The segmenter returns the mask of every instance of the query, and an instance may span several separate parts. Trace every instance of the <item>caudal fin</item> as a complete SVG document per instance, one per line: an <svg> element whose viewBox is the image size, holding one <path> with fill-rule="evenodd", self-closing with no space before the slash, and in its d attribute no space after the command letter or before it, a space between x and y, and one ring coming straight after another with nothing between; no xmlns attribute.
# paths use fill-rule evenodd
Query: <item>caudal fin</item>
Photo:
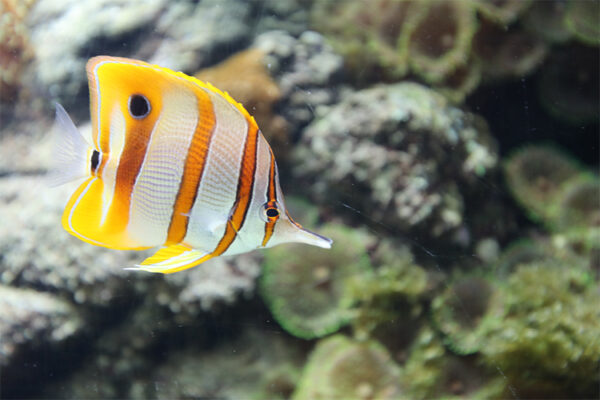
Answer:
<svg viewBox="0 0 600 400"><path fill-rule="evenodd" d="M92 150L92 146L88 143L75 126L68 114L60 104L55 103L56 109L56 116L52 134L54 142L52 157L53 162L47 177L49 186L56 186L91 175L89 162Z"/></svg>

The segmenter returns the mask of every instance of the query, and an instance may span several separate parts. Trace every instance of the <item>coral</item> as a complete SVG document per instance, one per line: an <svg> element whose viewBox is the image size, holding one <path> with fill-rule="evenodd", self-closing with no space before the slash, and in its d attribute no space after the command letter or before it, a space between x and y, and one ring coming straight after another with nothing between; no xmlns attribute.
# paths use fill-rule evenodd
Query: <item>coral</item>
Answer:
<svg viewBox="0 0 600 400"><path fill-rule="evenodd" d="M600 178L583 174L580 177L570 180L565 186L557 201L556 230L561 231L571 229L600 229Z"/></svg>
<svg viewBox="0 0 600 400"><path fill-rule="evenodd" d="M506 247L495 264L494 265L494 273L499 277L503 279L507 278L516 268L519 265L536 261L541 261L553 258L548 245L539 240L525 239L520 239L513 242Z"/></svg>
<svg viewBox="0 0 600 400"><path fill-rule="evenodd" d="M349 281L349 296L358 304L355 308L356 314L352 321L352 325L355 336L362 339L372 336L373 332L390 321L397 319L400 313L405 318L415 319L422 312L418 300L424 293L427 287L427 279L426 272L414 263L410 250L386 239L380 241L376 249L371 253L375 269L362 274L353 276Z"/></svg>
<svg viewBox="0 0 600 400"><path fill-rule="evenodd" d="M49 93L55 98L59 98L62 103L84 108L88 104L77 95L87 95L84 89L87 82L85 70L85 64L88 58L93 55L103 54L135 56L134 50L142 46L131 40L134 35L148 29L167 2L163 0L153 0L142 3L138 3L125 0L101 0L90 2L83 2L75 0L66 0L59 2L52 0L37 0L29 15L28 22L31 33L31 41L36 57L28 79L40 89Z"/></svg>
<svg viewBox="0 0 600 400"><path fill-rule="evenodd" d="M559 0L550 0L548 1L535 1L524 16L522 22L526 30L533 33L544 40L553 43L564 43L572 36L567 28L565 18L565 14L567 6L566 2Z"/></svg>
<svg viewBox="0 0 600 400"><path fill-rule="evenodd" d="M580 173L579 165L572 159L553 147L537 145L529 145L515 151L505 160L504 169L507 185L515 199L524 207L531 217L537 220L542 220L552 218L554 213L557 197L565 183Z"/></svg>
<svg viewBox="0 0 600 400"><path fill-rule="evenodd" d="M534 392L533 397L540 397L549 385L555 387L554 394L571 397L576 396L593 397L598 387L597 365L600 358L600 341L597 334L600 329L598 306L600 302L600 295L589 273L577 263L563 263L557 260L521 264L509 278L506 287L502 288L503 307L487 322L486 345L481 348L484 361L493 368L500 369L514 386Z"/></svg>
<svg viewBox="0 0 600 400"><path fill-rule="evenodd" d="M432 323L441 334L445 345L456 354L465 355L477 352L485 343L482 336L482 321L489 309L494 307L497 302L496 290L491 281L481 276L469 275L455 278L440 295L436 296L431 305Z"/></svg>
<svg viewBox="0 0 600 400"><path fill-rule="evenodd" d="M303 128L314 119L316 112L325 105L333 103L337 99L339 88L336 84L340 81L343 69L343 60L341 56L333 51L320 34L312 31L306 31L296 38L285 32L279 31L274 31L258 35L252 47L259 49L265 53L264 62L281 92L281 99L279 103L278 111L289 124L289 136L291 141L295 142Z"/></svg>
<svg viewBox="0 0 600 400"><path fill-rule="evenodd" d="M55 296L45 293L40 293L33 290L9 287L4 285L0 285L0 341L0 366L7 377L11 375L11 369L6 367L23 368L19 365L11 365L11 361L20 351L29 350L43 346L48 350L58 347L71 337L80 333L83 328L82 320L73 307L67 302Z"/></svg>
<svg viewBox="0 0 600 400"><path fill-rule="evenodd" d="M409 61L412 71L423 78L426 82L435 84L445 80L459 67L464 66L468 60L471 46L471 42L477 27L475 12L468 1L461 0L453 1L437 1L415 2L411 10L414 14L407 20L402 32L401 45L408 46Z"/></svg>
<svg viewBox="0 0 600 400"><path fill-rule="evenodd" d="M474 5L477 7L478 11L488 19L500 25L507 25L513 22L524 12L525 12L532 2L531 0L472 0Z"/></svg>
<svg viewBox="0 0 600 400"><path fill-rule="evenodd" d="M492 81L503 79L512 79L522 77L531 73L542 64L548 52L548 47L544 41L518 28L506 30L496 25L484 21L481 25L474 42L474 54L482 63L482 68L485 79Z"/></svg>
<svg viewBox="0 0 600 400"><path fill-rule="evenodd" d="M255 23L254 30L259 33L273 31L277 30L281 32L285 31L297 37L308 30L308 22L310 9L306 5L306 0L263 0L265 1L251 3L256 18L250 22Z"/></svg>
<svg viewBox="0 0 600 400"><path fill-rule="evenodd" d="M503 382L491 379L492 375L478 364L476 359L456 356L448 354L440 339L430 327L423 327L411 347L409 357L404 366L401 381L406 389L406 397L417 399L440 398L444 396L459 396L459 398L498 398L504 388Z"/></svg>
<svg viewBox="0 0 600 400"><path fill-rule="evenodd" d="M260 382L261 384L259 389L253 398L257 400L268 399L290 399L290 398L296 387L297 382L299 381L301 372L297 366L290 363L286 363L276 369L271 369L266 372Z"/></svg>
<svg viewBox="0 0 600 400"><path fill-rule="evenodd" d="M33 52L29 42L28 31L24 20L31 6L36 0L0 0L0 102L8 103L10 101L14 101L17 93L21 85L21 76L26 65L31 59Z"/></svg>
<svg viewBox="0 0 600 400"><path fill-rule="evenodd" d="M170 399L179 398L270 399L285 398L295 387L295 382L288 381L298 376L303 357L298 343L277 332L273 332L265 326L255 327L255 322L247 321L239 326L239 320L231 321L236 327L236 334L207 349L202 349L196 345L177 351L169 352L165 360L159 363L151 373L150 377L134 377L132 382L128 382L129 392L119 397L132 398L149 398ZM282 385L277 387L267 387L275 382Z"/></svg>
<svg viewBox="0 0 600 400"><path fill-rule="evenodd" d="M292 396L293 400L312 399L332 399L336 398L351 399L394 399L400 397L402 392L399 383L399 370L385 349L375 341L354 341L341 335L337 335L326 339L321 340L311 354L296 391Z"/></svg>
<svg viewBox="0 0 600 400"><path fill-rule="evenodd" d="M451 73L444 77L443 81L436 85L437 90L452 102L458 104L462 103L470 93L471 93L477 88L481 81L482 75L482 64L480 60L471 58L463 65L459 66Z"/></svg>
<svg viewBox="0 0 600 400"><path fill-rule="evenodd" d="M373 75L382 73L395 78L401 77L408 71L408 46L400 46L400 33L408 19L412 17L414 5L412 1L392 0L376 1L368 3L354 0L342 3L321 1L314 4L311 14L312 24L314 28L325 34L332 43L333 47L343 55L348 69L360 77L367 78Z"/></svg>
<svg viewBox="0 0 600 400"><path fill-rule="evenodd" d="M446 92L453 101L461 101L478 85L477 70L467 65L471 48L471 42L477 26L476 14L469 1L424 1L379 0L367 3L361 1L341 2L317 2L312 11L313 25L330 39L335 49L344 55L347 68L360 81L377 80L382 77L394 80L404 77L408 72L413 72L426 82L448 88L457 88Z"/></svg>
<svg viewBox="0 0 600 400"><path fill-rule="evenodd" d="M339 225L329 224L319 231L335 240L332 249L326 250L298 245L279 247L266 251L260 288L261 292L276 320L290 333L301 338L311 338L318 337L334 332L350 320L352 316L351 307L355 300L348 296L348 279L369 269L370 265L366 252L369 238L359 231Z"/></svg>
<svg viewBox="0 0 600 400"><path fill-rule="evenodd" d="M549 58L537 79L537 90L539 101L549 114L559 120L578 126L598 123L598 110L600 106L600 95L597 89L600 85L600 78L598 72L600 68L600 55L598 49L584 46L571 46L555 51Z"/></svg>
<svg viewBox="0 0 600 400"><path fill-rule="evenodd" d="M256 48L252 48L237 53L216 66L201 70L195 76L199 79L210 83L222 90L228 92L234 99L242 104L256 120L261 130L268 140L279 160L285 157L288 148L289 140L287 133L287 122L274 112L274 107L281 98L281 91L270 75L264 64L264 52Z"/></svg>
<svg viewBox="0 0 600 400"><path fill-rule="evenodd" d="M600 26L599 22L600 10L600 1L570 0L567 3L567 8L565 17L567 26L576 38L584 43L594 46L600 45Z"/></svg>
<svg viewBox="0 0 600 400"><path fill-rule="evenodd" d="M393 231L405 231L413 228L422 230L435 238L452 231L463 224L463 201L459 187L464 190L496 165L496 153L485 123L480 118L449 106L445 98L420 85L411 82L392 85L384 85L351 93L337 104L324 111L306 130L293 155L295 162L294 174L303 181L310 182L309 189L316 198L335 204L347 204L359 212L367 212L370 219L383 224Z"/></svg>

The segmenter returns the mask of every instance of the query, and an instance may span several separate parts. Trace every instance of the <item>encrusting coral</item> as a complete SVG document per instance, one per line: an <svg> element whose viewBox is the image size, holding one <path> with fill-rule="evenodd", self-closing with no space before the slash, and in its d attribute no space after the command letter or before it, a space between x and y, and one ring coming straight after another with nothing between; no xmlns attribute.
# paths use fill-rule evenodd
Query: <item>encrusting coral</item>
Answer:
<svg viewBox="0 0 600 400"><path fill-rule="evenodd" d="M295 176L310 183L310 193L328 203L346 205L369 214L369 219L381 223L393 231L405 231L409 229L422 229L435 238L452 231L463 225L463 199L460 191L473 186L477 179L495 167L497 161L494 143L487 132L487 125L477 116L463 112L450 106L444 97L421 85L406 82L392 85L384 85L351 93L337 104L322 112L306 130L293 154Z"/></svg>
<svg viewBox="0 0 600 400"><path fill-rule="evenodd" d="M511 193L533 219L543 223L554 235L585 252L598 247L594 242L600 238L600 212L598 208L600 201L600 180L597 175L585 169L574 160L552 147L540 145L529 145L514 152L505 163L506 180Z"/></svg>
<svg viewBox="0 0 600 400"><path fill-rule="evenodd" d="M572 36L567 28L565 18L567 3L561 0L549 0L547 1L535 1L523 17L522 22L526 31L531 32L543 39L551 43L564 43Z"/></svg>
<svg viewBox="0 0 600 400"><path fill-rule="evenodd" d="M406 45L401 46L400 34L406 21L412 17L413 1L386 0L382 1L378 0L368 3L352 0L343 2L317 1L313 6L311 16L314 27L325 34L336 50L343 54L346 66L360 77L367 78L371 75L382 73L392 78L398 78L404 76L408 69L408 49Z"/></svg>
<svg viewBox="0 0 600 400"><path fill-rule="evenodd" d="M557 149L549 146L539 145L529 145L514 151L505 161L504 168L507 185L513 196L529 213L532 218L539 220L551 218L556 211L555 207L557 198L565 183L580 173L580 168L577 162Z"/></svg>
<svg viewBox="0 0 600 400"><path fill-rule="evenodd" d="M400 46L408 46L409 61L412 71L423 78L426 82L435 84L443 81L459 67L465 65L469 58L472 39L476 31L477 24L474 10L466 0L444 1L426 1L414 4L411 8L411 16L403 27L403 35Z"/></svg>
<svg viewBox="0 0 600 400"><path fill-rule="evenodd" d="M556 222L556 230L579 229L587 229L600 228L600 179L596 176L583 174L576 179L570 180L565 186L558 200Z"/></svg>
<svg viewBox="0 0 600 400"><path fill-rule="evenodd" d="M395 399L402 395L400 384L400 371L384 348L378 343L374 341L355 341L340 334L326 339L321 340L311 354L297 389L292 396L293 400L359 399L363 400L374 399Z"/></svg>
<svg viewBox="0 0 600 400"><path fill-rule="evenodd" d="M335 245L329 250L299 245L271 248L266 253L260 285L261 293L275 318L283 328L293 335L303 338L315 338L334 332L350 321L353 314L351 308L355 301L349 295L347 281L356 274L360 274L371 267L366 251L369 240L367 236L360 231L339 225L329 224L319 231L334 240Z"/></svg>
<svg viewBox="0 0 600 400"><path fill-rule="evenodd" d="M32 48L29 43L29 34L24 20L30 8L35 0L0 0L0 102L6 102L13 100L21 84L21 75L27 63L31 58L33 54Z"/></svg>
<svg viewBox="0 0 600 400"><path fill-rule="evenodd" d="M315 29L321 31L345 58L347 70L361 82L399 79L412 76L442 91L452 102L461 103L479 86L482 72L486 80L511 79L532 73L546 58L548 44L560 40L557 35L531 34L516 20L528 18L528 11L533 2L526 0L504 0L500 1L480 0L376 0L368 2L355 0L342 2L315 2L312 14L312 23ZM535 31L545 32L545 27L540 24L539 11L530 18ZM536 7L544 12L554 4Z"/></svg>
<svg viewBox="0 0 600 400"><path fill-rule="evenodd" d="M497 302L497 296L496 289L491 281L481 276L472 276L468 275L454 279L440 295L436 296L431 305L432 323L441 334L445 345L456 354L465 355L477 352L485 343L482 333L484 327L481 323L489 309L494 307Z"/></svg>
<svg viewBox="0 0 600 400"><path fill-rule="evenodd" d="M599 22L600 10L600 2L596 1L568 0L567 4L567 8L565 17L567 28L572 32L575 37L584 43L592 46L596 46L600 45L600 26Z"/></svg>
<svg viewBox="0 0 600 400"><path fill-rule="evenodd" d="M600 304L600 295L597 290L597 284L586 269L579 264L555 259L540 262L536 261L519 265L501 290L504 306L497 309L495 315L487 320L486 344L480 349L484 360L490 367L500 369L510 382L527 391L534 397L542 397L550 393L568 397L575 395L587 397L592 396L599 384L597 368L600 357L600 317L597 305Z"/></svg>
<svg viewBox="0 0 600 400"><path fill-rule="evenodd" d="M374 337L377 328L390 328L389 323L399 319L407 318L413 320L417 318L422 312L420 300L427 288L427 276L425 270L415 264L409 249L391 241L383 239L378 244L377 248L370 253L375 268L353 276L348 280L348 291L351 298L356 304L354 308L355 314L352 320L353 333L358 338Z"/></svg>
<svg viewBox="0 0 600 400"><path fill-rule="evenodd" d="M507 25L513 22L532 4L532 0L472 0L472 2L480 13L481 13L487 18L502 25Z"/></svg>
<svg viewBox="0 0 600 400"><path fill-rule="evenodd" d="M498 398L504 388L504 382L498 380L485 368L481 368L476 359L469 357L459 357L448 353L439 336L429 327L423 327L412 344L409 357L402 369L401 381L406 391L406 398L420 399L439 398L451 398L455 396L462 398Z"/></svg>
<svg viewBox="0 0 600 400"><path fill-rule="evenodd" d="M548 46L543 40L517 27L507 30L488 21L482 21L474 41L473 51L474 55L482 64L483 77L488 81L496 81L504 79L512 79L526 76L535 71L545 59L548 52Z"/></svg>
<svg viewBox="0 0 600 400"><path fill-rule="evenodd" d="M600 106L600 95L598 89L600 82L600 57L598 48L580 45L558 49L550 56L537 78L537 92L540 103L549 114L555 118L575 126L579 126L587 124L593 124L598 122L598 110Z"/></svg>

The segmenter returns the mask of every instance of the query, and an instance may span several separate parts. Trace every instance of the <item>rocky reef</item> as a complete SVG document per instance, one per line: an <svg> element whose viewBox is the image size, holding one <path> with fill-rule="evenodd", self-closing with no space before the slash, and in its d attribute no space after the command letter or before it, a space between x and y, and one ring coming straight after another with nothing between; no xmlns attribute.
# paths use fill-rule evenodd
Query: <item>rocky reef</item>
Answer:
<svg viewBox="0 0 600 400"><path fill-rule="evenodd" d="M351 93L341 99L339 103L324 109L306 129L301 141L295 150L295 163L294 174L299 180L316 182L308 188L318 201L337 208L345 204L360 210L369 210L369 218L386 226L393 232L402 232L423 230L436 237L464 228L464 201L461 191L465 191L496 166L497 158L494 141L488 131L485 120L449 105L443 96L420 85L412 83L400 83L394 85L380 86Z"/></svg>
<svg viewBox="0 0 600 400"><path fill-rule="evenodd" d="M192 398L255 399L598 398L600 383L600 237L599 118L600 2L583 0L414 0L335 1L317 0L97 0L0 1L0 193L0 398ZM63 103L85 136L90 132L85 67L88 58L100 54L138 58L188 73L227 91L254 116L275 153L286 207L299 223L335 240L331 250L297 244L215 259L190 270L165 276L123 270L152 253L105 249L79 241L61 228L61 214L74 184L50 188L46 173L53 161L52 101Z"/></svg>

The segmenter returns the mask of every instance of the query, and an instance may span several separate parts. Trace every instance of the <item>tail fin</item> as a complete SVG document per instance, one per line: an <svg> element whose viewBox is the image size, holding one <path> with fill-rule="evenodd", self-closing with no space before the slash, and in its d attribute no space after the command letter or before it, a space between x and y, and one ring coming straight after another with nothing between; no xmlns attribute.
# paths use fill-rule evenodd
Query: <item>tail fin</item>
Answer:
<svg viewBox="0 0 600 400"><path fill-rule="evenodd" d="M54 143L53 156L53 164L48 174L48 182L50 186L56 186L81 178L86 177L90 175L90 159L92 150L92 146L87 142L76 127L64 108L59 104L55 102L56 110L56 114L55 123L53 129Z"/></svg>

